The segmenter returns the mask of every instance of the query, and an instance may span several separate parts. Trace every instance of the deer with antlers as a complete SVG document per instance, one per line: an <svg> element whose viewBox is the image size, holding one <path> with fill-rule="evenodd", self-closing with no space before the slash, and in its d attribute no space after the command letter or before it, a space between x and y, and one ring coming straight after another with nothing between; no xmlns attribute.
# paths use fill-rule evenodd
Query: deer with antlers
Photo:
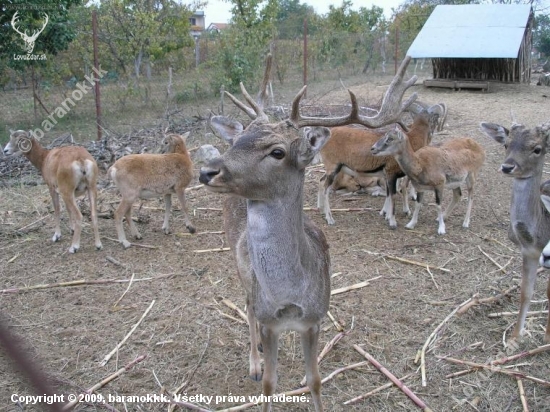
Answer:
<svg viewBox="0 0 550 412"><path fill-rule="evenodd" d="M224 224L229 243L236 258L239 277L246 292L247 312L250 334L250 375L253 380L262 380L264 396L273 396L277 382L276 372L279 334L286 330L294 330L300 333L306 368L306 380L311 392L316 412L322 411L320 377L317 364L317 351L321 320L328 311L330 295L330 260L327 241L322 231L303 214L303 190L306 167L331 136L328 127L354 123L377 127L396 121L417 96L412 96L402 105L403 93L416 79L403 82L403 77L410 58L405 59L384 97L380 112L374 117L359 116L356 97L350 91L351 111L347 116L331 118L303 117L300 112L300 101L306 90L305 85L293 100L290 120L271 123L264 110L272 61L268 55L264 78L257 100L253 99L241 83L241 89L248 106L227 92L231 100L253 120L247 127L236 121L223 116L213 116L210 121L213 129L232 145L223 156L212 160L200 170L200 181L212 192L230 194L224 204ZM258 325L264 356L264 371L262 375L258 350ZM271 402L264 402L263 412L271 410ZM303 127L305 131L301 135L297 129Z"/></svg>
<svg viewBox="0 0 550 412"><path fill-rule="evenodd" d="M36 40L41 33L42 33L49 21L48 14L44 13L45 20L41 28L33 31L33 35L28 35L26 30L22 32L16 26L19 18L17 10L12 17L11 24L13 28L21 37L25 42L25 49L27 54L31 54L34 49Z"/></svg>

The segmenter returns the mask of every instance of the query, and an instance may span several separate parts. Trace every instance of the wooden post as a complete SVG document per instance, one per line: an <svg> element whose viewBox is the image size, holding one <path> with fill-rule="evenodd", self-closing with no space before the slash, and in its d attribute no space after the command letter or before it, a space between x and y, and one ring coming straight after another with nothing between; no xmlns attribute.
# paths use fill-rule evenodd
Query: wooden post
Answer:
<svg viewBox="0 0 550 412"><path fill-rule="evenodd" d="M102 123L101 114L100 91L100 87L99 78L94 77L95 89L96 114L97 132L97 141L101 141L102 137ZM93 42L93 50L94 66L96 70L96 73L99 73L98 48L97 39L98 35L97 30L97 15L96 10L92 10L92 20Z"/></svg>
<svg viewBox="0 0 550 412"><path fill-rule="evenodd" d="M307 50L308 52L307 39L307 32L308 28L307 23L307 19L304 19L303 25L304 39L304 48L303 53L304 57L303 64L303 84L307 86L307 63L308 55ZM307 98L307 89L304 94L304 98Z"/></svg>

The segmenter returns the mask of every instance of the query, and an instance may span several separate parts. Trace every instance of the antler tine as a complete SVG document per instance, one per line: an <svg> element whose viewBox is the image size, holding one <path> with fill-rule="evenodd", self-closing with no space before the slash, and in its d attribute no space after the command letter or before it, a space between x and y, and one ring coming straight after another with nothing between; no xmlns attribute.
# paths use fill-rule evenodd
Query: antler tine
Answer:
<svg viewBox="0 0 550 412"><path fill-rule="evenodd" d="M295 97L292 104L292 109L290 119L293 124L298 128L309 126L318 126L333 127L355 123L359 123L358 106L357 99L354 93L348 89L348 92L350 96L351 105L351 109L349 114L345 116L326 118L302 116L299 108L300 102L307 88L306 84L298 93Z"/></svg>
<svg viewBox="0 0 550 412"><path fill-rule="evenodd" d="M225 90L225 93L236 106L247 114L253 120L257 118L257 114L255 113L253 109L250 108L243 103L239 100L233 95L229 92Z"/></svg>
<svg viewBox="0 0 550 412"><path fill-rule="evenodd" d="M269 80L271 76L271 71L273 58L271 53L269 53L266 58L266 67L264 72L264 76L263 78L258 96L256 100L261 107L264 107L267 99L268 91L267 87L269 83Z"/></svg>
<svg viewBox="0 0 550 412"><path fill-rule="evenodd" d="M305 117L300 114L299 108L300 100L305 92L306 86L304 86L296 96L292 105L291 120L296 127L313 126L323 126L330 127L341 126L355 123L363 125L369 128L378 128L399 121L402 114L417 98L417 94L413 93L403 104L401 104L405 91L416 82L418 76L412 76L408 81L402 81L407 67L411 59L410 56L406 56L393 79L383 98L381 107L378 113L372 117L360 115L358 109L357 99L353 92L349 91L351 102L351 111L349 115L340 117L327 118Z"/></svg>
<svg viewBox="0 0 550 412"><path fill-rule="evenodd" d="M262 83L259 91L257 100L254 100L247 91L242 82L240 84L241 91L247 102L251 107L248 107L229 92L225 92L235 105L247 114L252 120L259 119L263 121L269 120L263 109L267 94L267 86L271 74L272 60L272 55L268 54L266 61L266 66Z"/></svg>
<svg viewBox="0 0 550 412"><path fill-rule="evenodd" d="M380 109L377 115L370 117L360 115L360 124L370 128L377 128L388 124L397 122L405 110L409 108L418 96L414 93L402 104L401 104L405 91L416 82L418 76L414 75L408 80L403 82L403 78L411 58L410 56L406 56L389 86L384 95Z"/></svg>
<svg viewBox="0 0 550 412"><path fill-rule="evenodd" d="M225 92L235 105L243 111L253 120L259 119L267 121L268 117L263 110L263 109L250 95L247 91L242 82L240 84L242 94L247 102L251 107L247 106L230 93L226 91Z"/></svg>

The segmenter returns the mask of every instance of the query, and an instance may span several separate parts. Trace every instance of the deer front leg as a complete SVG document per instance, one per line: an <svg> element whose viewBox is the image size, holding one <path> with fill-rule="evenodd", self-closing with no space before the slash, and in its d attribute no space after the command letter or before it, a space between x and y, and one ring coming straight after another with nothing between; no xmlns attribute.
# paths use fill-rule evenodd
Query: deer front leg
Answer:
<svg viewBox="0 0 550 412"><path fill-rule="evenodd" d="M301 333L301 339L305 362L307 384L311 392L316 412L322 412L323 410L321 399L321 378L318 369L317 356L319 332L319 325L315 325L305 332Z"/></svg>
<svg viewBox="0 0 550 412"><path fill-rule="evenodd" d="M527 250L522 250L523 259L520 298L520 306L518 319L511 337L516 338L520 337L523 332L525 321L533 293L537 275L538 261L538 253Z"/></svg>
<svg viewBox="0 0 550 412"><path fill-rule="evenodd" d="M265 325L260 325L260 332L264 355L264 372L262 380L263 394L267 397L272 396L275 392L277 384L277 367L278 345L278 334ZM271 409L271 402L263 402L262 412L269 412Z"/></svg>
<svg viewBox="0 0 550 412"><path fill-rule="evenodd" d="M249 326L250 342L249 368L249 375L251 379L258 382L262 380L262 376L261 363L260 356L258 350L258 326L250 300L247 297L247 318Z"/></svg>
<svg viewBox="0 0 550 412"><path fill-rule="evenodd" d="M321 213L324 213L325 209L325 204L326 206L324 195L325 188L324 184L326 180L327 176L325 171L325 174L320 178L318 187L317 206L317 207Z"/></svg>
<svg viewBox="0 0 550 412"><path fill-rule="evenodd" d="M389 227L392 229L396 229L397 225L395 217L395 207L394 196L397 192L397 177L393 176L389 180L386 175L387 196L386 199L387 203L386 218L389 223Z"/></svg>
<svg viewBox="0 0 550 412"><path fill-rule="evenodd" d="M320 182L319 187L318 200L318 204L320 207L321 214L324 212L326 221L330 226L335 224L331 211L329 200L332 184L334 180L334 176L332 175L325 175Z"/></svg>
<svg viewBox="0 0 550 412"><path fill-rule="evenodd" d="M177 194L180 204L182 213L184 218L185 225L188 231L192 234L196 232L195 228L192 224L190 220L188 215L187 210L185 195L185 187L180 187L182 188L178 189Z"/></svg>
<svg viewBox="0 0 550 412"><path fill-rule="evenodd" d="M164 220L162 228L163 232L167 235L170 234L169 221L172 206L171 205L171 194L167 194L164 196L165 204L165 213Z"/></svg>
<svg viewBox="0 0 550 412"><path fill-rule="evenodd" d="M125 247L123 248L130 248L131 244L126 238L122 222L122 220L125 215L128 216L128 210L131 210L132 204L133 203L123 198L122 199L114 214L115 226L119 242ZM131 215L130 220L131 222Z"/></svg>
<svg viewBox="0 0 550 412"><path fill-rule="evenodd" d="M52 199L52 202L54 207L55 229L54 234L51 241L55 242L59 241L61 237L60 224L60 208L59 195L54 187L49 187L50 194Z"/></svg>
<svg viewBox="0 0 550 412"><path fill-rule="evenodd" d="M408 224L405 227L408 229L414 229L418 221L418 218L419 212L421 208L422 203L423 193L418 191L416 194L415 202L415 206L412 217Z"/></svg>
<svg viewBox="0 0 550 412"><path fill-rule="evenodd" d="M443 188L436 188L434 189L435 195L438 214L438 220L439 224L438 229L438 234L442 235L446 233L444 219L444 215L441 204L442 203L443 195Z"/></svg>

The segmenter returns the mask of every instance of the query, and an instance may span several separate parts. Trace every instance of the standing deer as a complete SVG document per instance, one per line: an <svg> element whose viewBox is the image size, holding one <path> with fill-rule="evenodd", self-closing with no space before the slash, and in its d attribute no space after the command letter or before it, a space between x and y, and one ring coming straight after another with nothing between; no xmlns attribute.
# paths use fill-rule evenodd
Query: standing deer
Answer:
<svg viewBox="0 0 550 412"><path fill-rule="evenodd" d="M268 55L264 79L256 102L241 84L241 90L250 108L228 93L232 101L253 120L246 128L241 123L222 116L211 117L211 127L232 145L222 157L210 161L200 172L200 182L213 192L233 195L224 202L224 224L229 243L237 260L238 274L246 292L247 312L250 334L250 377L257 381L262 380L264 396L273 396L277 383L276 372L279 334L286 330L294 330L300 333L306 368L306 380L311 392L316 412L322 411L321 395L321 381L317 364L317 352L320 324L329 307L330 291L330 259L325 235L303 213L303 190L306 167L331 136L328 127L357 122L374 127L395 121L416 96L412 96L402 107L401 102L404 92L411 84L401 81L410 58L405 59L385 96L381 111L374 117L359 116L356 97L350 92L352 103L351 113L347 116L332 118L301 117L299 102L306 90L305 86L294 98L290 120L272 124L263 110L272 61ZM263 378L258 350L257 323L265 359ZM271 402L264 402L263 412L271 410ZM306 127L300 137L295 128Z"/></svg>
<svg viewBox="0 0 550 412"><path fill-rule="evenodd" d="M520 247L523 261L519 316L513 332L513 338L519 337L523 332L525 321L536 282L538 264L541 253L550 239L550 217L541 201L541 193L540 186L545 155L549 146L550 134L550 121L531 130L520 124L515 124L509 129L495 123L481 123L481 128L483 132L504 146L506 151L506 157L500 169L504 174L513 178L512 193L510 212L510 226L508 234L510 240ZM549 313L544 341L550 343L550 315ZM550 280L547 287L547 295L550 300Z"/></svg>
<svg viewBox="0 0 550 412"><path fill-rule="evenodd" d="M179 200L186 228L191 233L195 233L195 229L188 216L185 195L185 190L193 179L193 163L185 144L189 131L183 135L169 134L163 139L161 154L133 154L121 157L108 170L107 175L115 184L121 194L122 199L114 214L115 225L119 242L127 249L132 245L126 238L122 222L124 216L132 234L137 239L143 238L132 219L132 206L137 199L149 199L163 196L165 201L165 214L162 229L165 234L170 234L169 220L171 212L171 204L172 194L176 194Z"/></svg>
<svg viewBox="0 0 550 412"><path fill-rule="evenodd" d="M461 184L466 183L468 194L468 205L462 227L469 227L470 217L473 200L473 190L477 175L485 159L485 150L471 138L457 138L449 140L438 146L424 146L415 151L411 143L410 133L404 133L398 126L394 131L389 132L371 147L371 155L376 156L393 156L416 190L416 196L415 207L411 221L405 227L413 230L417 223L424 190L434 190L438 212L438 234L446 234L444 219L449 216L461 197ZM453 190L453 198L444 213L441 204L445 187Z"/></svg>
<svg viewBox="0 0 550 412"><path fill-rule="evenodd" d="M46 149L33 137L32 132L18 130L10 132L10 139L4 150L4 154L9 155L22 153L40 172L49 189L55 213L55 230L52 241L56 242L61 239L60 220L60 208L59 195L61 195L69 215L70 225L73 237L68 253L74 253L80 248L80 241L82 217L75 198L87 193L89 198L92 224L97 251L103 248L99 237L96 205L97 199L97 189L98 167L96 161L85 148L77 146L68 146L56 148L50 150Z"/></svg>

